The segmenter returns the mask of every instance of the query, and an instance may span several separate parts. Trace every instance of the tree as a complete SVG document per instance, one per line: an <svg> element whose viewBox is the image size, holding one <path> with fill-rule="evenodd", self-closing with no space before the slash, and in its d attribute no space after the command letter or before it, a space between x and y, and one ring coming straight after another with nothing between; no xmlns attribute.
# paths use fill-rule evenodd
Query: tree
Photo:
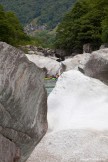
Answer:
<svg viewBox="0 0 108 162"><path fill-rule="evenodd" d="M5 12L2 6L0 6L0 41L4 41L10 44L15 45L16 45L21 41L28 39L28 38L24 32L23 33L23 29L18 19L14 13L12 12Z"/></svg>
<svg viewBox="0 0 108 162"><path fill-rule="evenodd" d="M25 25L29 23L34 19L36 20L36 25L46 25L48 28L49 29L55 28L57 24L61 21L64 15L67 11L71 9L71 7L75 2L76 0L42 0L8 0L0 0L0 4L2 4L5 8L7 11L11 11L15 12L19 19L22 24Z"/></svg>
<svg viewBox="0 0 108 162"><path fill-rule="evenodd" d="M83 46L86 43L91 43L95 50L96 49L100 46L102 42L107 42L108 40L108 1L104 0L96 0L95 2L91 0L78 0L70 12L65 16L63 20L58 27L57 31L56 40L56 47L59 48L66 50L67 52L71 54L71 53L76 51L78 52L82 52Z"/></svg>

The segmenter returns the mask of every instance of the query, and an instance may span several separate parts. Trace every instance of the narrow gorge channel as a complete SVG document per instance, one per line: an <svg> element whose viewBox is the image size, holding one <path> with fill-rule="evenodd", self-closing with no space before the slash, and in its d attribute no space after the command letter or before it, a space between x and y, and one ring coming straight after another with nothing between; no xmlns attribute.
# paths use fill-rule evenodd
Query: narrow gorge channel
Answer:
<svg viewBox="0 0 108 162"><path fill-rule="evenodd" d="M52 91L56 84L57 80L55 79L49 79L44 81L45 87L47 91L47 95L49 96L49 95Z"/></svg>

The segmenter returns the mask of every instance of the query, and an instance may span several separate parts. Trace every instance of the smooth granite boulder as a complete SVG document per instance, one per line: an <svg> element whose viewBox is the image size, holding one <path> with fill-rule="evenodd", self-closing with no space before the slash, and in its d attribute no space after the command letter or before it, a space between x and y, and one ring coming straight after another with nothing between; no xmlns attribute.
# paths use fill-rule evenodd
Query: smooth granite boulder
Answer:
<svg viewBox="0 0 108 162"><path fill-rule="evenodd" d="M94 51L90 56L87 62L86 61L84 65L83 63L83 66L79 66L82 71L84 71L85 76L86 75L100 80L106 84L108 84L108 48L104 49L103 49L96 51Z"/></svg>
<svg viewBox="0 0 108 162"><path fill-rule="evenodd" d="M25 162L33 150L34 148L45 134L47 130L47 96L46 91L44 87L44 72L33 63L29 61L23 52L3 42L0 42L0 150L4 149L2 144L1 135L6 139L8 139L8 143L10 144L10 147L15 148L17 148L19 156L18 162ZM4 156L4 160L2 156L2 162L16 162L15 160L9 159ZM8 155L11 150L11 156L14 156L15 152L15 149L13 149L13 151L7 147L8 151ZM1 153L0 155L0 160L1 158Z"/></svg>
<svg viewBox="0 0 108 162"><path fill-rule="evenodd" d="M30 61L34 62L38 67L42 68L46 68L47 72L46 77L52 76L56 76L58 74L60 73L58 72L63 73L65 71L67 71L75 69L79 69L79 65L80 65L82 70L82 66L85 65L85 61L86 63L90 56L90 53L85 53L83 54L79 54L73 57L70 57L66 58L64 61L63 60L61 65L57 60L59 60L55 57L46 57L38 55L33 55L35 54L29 55L31 54L26 54L26 55Z"/></svg>
<svg viewBox="0 0 108 162"><path fill-rule="evenodd" d="M85 61L86 63L90 56L90 53L82 53L84 54L79 54L75 56L70 58L70 57L66 59L65 58L65 62L64 60L63 63L66 67L66 71L72 70L76 69L74 70L79 70L79 64L81 68L84 64L85 66Z"/></svg>
<svg viewBox="0 0 108 162"><path fill-rule="evenodd" d="M58 132L56 132L50 133L46 135L35 149L28 160L26 161L29 162L108 162L108 132L103 132L95 130L82 130L74 129L71 129L67 130L62 130ZM40 153L41 151L41 155Z"/></svg>
<svg viewBox="0 0 108 162"><path fill-rule="evenodd" d="M56 61L57 58L51 57L53 58L49 57L46 57L38 55L32 55L26 54L26 55L30 61L34 62L36 65L37 66L41 68L46 68L47 70L47 71L46 77L52 76L56 76L56 73L57 75L60 67L59 62Z"/></svg>
<svg viewBox="0 0 108 162"><path fill-rule="evenodd" d="M20 151L18 147L17 148L14 142L13 144L13 142L6 138L1 135L0 136L0 162L18 162L20 158Z"/></svg>
<svg viewBox="0 0 108 162"><path fill-rule="evenodd" d="M49 131L33 152L27 162L108 162L108 86L96 79L88 77L76 70L70 70L72 71L65 72L59 77L55 87L48 97L48 117Z"/></svg>

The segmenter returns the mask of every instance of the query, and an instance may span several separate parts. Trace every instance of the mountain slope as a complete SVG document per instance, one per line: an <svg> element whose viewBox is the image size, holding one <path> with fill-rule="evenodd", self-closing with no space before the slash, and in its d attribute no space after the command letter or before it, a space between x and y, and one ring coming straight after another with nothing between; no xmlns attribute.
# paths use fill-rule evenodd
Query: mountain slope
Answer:
<svg viewBox="0 0 108 162"><path fill-rule="evenodd" d="M63 20L58 26L56 33L56 48L58 48L66 50L68 54L77 53L82 53L83 47L84 44L88 44L88 43L92 46L92 50L95 50L99 48L102 43L108 43L108 0L78 0L72 9L64 18Z"/></svg>
<svg viewBox="0 0 108 162"><path fill-rule="evenodd" d="M77 0L54 0L56 1L50 0L45 0L47 1L41 0L8 0L0 0L0 4L4 6L6 10L11 10L15 12L19 18L22 24L24 25L28 23L35 18L36 18L38 24L40 25L44 25L44 24L50 28L54 28L62 19L64 15L72 6L75 2Z"/></svg>

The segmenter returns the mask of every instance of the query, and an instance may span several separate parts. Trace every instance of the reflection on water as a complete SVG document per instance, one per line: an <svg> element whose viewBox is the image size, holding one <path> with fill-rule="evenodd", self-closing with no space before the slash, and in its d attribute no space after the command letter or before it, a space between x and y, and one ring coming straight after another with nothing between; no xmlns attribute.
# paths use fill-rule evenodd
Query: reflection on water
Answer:
<svg viewBox="0 0 108 162"><path fill-rule="evenodd" d="M45 80L45 87L47 91L48 96L49 95L55 86L57 80L49 79L51 80Z"/></svg>

